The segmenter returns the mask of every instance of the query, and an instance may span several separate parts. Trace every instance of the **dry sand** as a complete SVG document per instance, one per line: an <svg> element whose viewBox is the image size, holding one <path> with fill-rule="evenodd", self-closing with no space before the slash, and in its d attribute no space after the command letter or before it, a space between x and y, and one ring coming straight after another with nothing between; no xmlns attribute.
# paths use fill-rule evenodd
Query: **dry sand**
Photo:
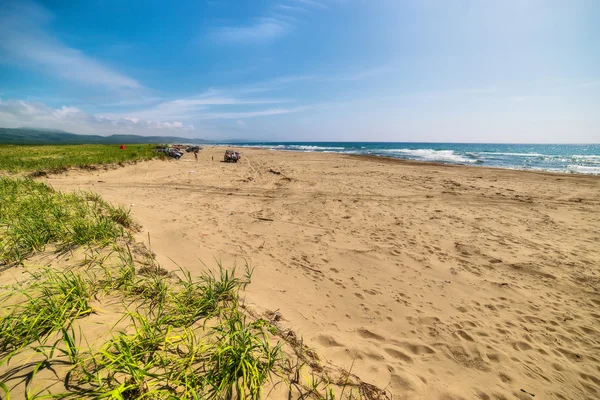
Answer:
<svg viewBox="0 0 600 400"><path fill-rule="evenodd" d="M535 399L600 399L600 177L564 175L404 162L329 154L280 152L244 149L240 164L221 163L224 148L205 148L196 163L191 154L172 162L154 161L114 170L91 173L76 172L48 178L48 182L59 190L94 190L112 202L132 207L133 216L144 226L137 240L146 241L149 231L152 249L165 269L176 269L178 264L197 273L203 268L198 259L213 267L217 257L227 265L246 259L256 269L246 302L258 312L279 310L285 326L291 328L329 364L349 369L363 380L391 392L394 399Z"/></svg>

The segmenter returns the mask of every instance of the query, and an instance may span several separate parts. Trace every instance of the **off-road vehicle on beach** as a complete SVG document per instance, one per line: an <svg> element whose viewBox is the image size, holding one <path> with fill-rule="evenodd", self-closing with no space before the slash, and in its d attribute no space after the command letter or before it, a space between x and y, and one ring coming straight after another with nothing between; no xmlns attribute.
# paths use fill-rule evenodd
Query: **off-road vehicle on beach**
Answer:
<svg viewBox="0 0 600 400"><path fill-rule="evenodd" d="M232 150L226 150L225 153L224 158L224 162L228 162L237 163L238 161L241 157L239 153Z"/></svg>
<svg viewBox="0 0 600 400"><path fill-rule="evenodd" d="M188 146L185 151L188 153L195 152L195 153L198 152L204 148L200 146Z"/></svg>

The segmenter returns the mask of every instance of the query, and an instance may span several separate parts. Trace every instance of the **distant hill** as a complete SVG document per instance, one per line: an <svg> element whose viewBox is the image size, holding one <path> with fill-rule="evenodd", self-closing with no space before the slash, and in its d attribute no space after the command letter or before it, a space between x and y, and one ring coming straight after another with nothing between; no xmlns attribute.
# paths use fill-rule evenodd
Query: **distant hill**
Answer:
<svg viewBox="0 0 600 400"><path fill-rule="evenodd" d="M208 143L209 141L201 139L194 139L178 137L164 136L115 135L106 136L92 135L82 135L70 133L64 131L33 128L0 128L0 144L120 144L124 143L129 144L162 143Z"/></svg>

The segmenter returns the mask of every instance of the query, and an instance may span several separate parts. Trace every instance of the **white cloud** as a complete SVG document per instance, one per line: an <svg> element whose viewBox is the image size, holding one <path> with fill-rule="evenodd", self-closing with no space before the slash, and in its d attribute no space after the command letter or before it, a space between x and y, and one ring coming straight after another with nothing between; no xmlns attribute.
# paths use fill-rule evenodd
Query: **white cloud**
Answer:
<svg viewBox="0 0 600 400"><path fill-rule="evenodd" d="M60 119L65 119L77 114L81 112L82 111L75 107L71 107L63 106L59 109L57 109L53 111L53 115Z"/></svg>
<svg viewBox="0 0 600 400"><path fill-rule="evenodd" d="M52 17L46 9L32 2L24 1L15 1L2 5L3 12L0 16L0 54L5 62L12 62L39 69L58 78L86 85L100 86L113 90L137 90L142 88L141 84L134 79L122 74L62 42L49 31L46 26Z"/></svg>
<svg viewBox="0 0 600 400"><path fill-rule="evenodd" d="M107 113L91 114L76 107L68 106L53 108L43 103L20 100L0 100L0 127L36 127L50 129L60 129L76 133L93 134L132 133L142 135L159 134L172 134L197 130L193 122L228 120L236 120L237 126L245 126L245 119L296 113L306 110L308 106L272 107L264 108L259 106L290 102L284 99L246 99L223 95L216 91L212 90L204 94L193 98L166 101L148 109L115 113Z"/></svg>
<svg viewBox="0 0 600 400"><path fill-rule="evenodd" d="M390 67L375 67L373 68L360 70L356 72L348 74L344 74L336 76L335 77L326 79L327 80L337 81L335 80L343 81L356 81L363 80L380 76L391 71L392 71Z"/></svg>
<svg viewBox="0 0 600 400"><path fill-rule="evenodd" d="M291 5L283 4L277 4L275 7L275 9L283 10L285 11L298 12L305 13L306 11L306 9L301 7Z"/></svg>
<svg viewBox="0 0 600 400"><path fill-rule="evenodd" d="M390 72L393 72L392 68L385 66L379 66L347 72L339 71L334 74L326 75L308 75L286 76L276 78L265 81L243 85L236 88L239 93L247 94L285 90L289 91L291 85L319 84L326 82L352 82L381 77Z"/></svg>
<svg viewBox="0 0 600 400"><path fill-rule="evenodd" d="M298 16L306 17L310 12L317 10L322 10L327 8L327 1L318 0L290 0L286 3L281 3L275 4L260 17L255 19L252 23L244 25L228 26L221 26L213 30L212 36L221 42L233 44L253 44L268 43L281 38L290 33L301 21Z"/></svg>
<svg viewBox="0 0 600 400"><path fill-rule="evenodd" d="M172 134L191 131L195 129L193 125L177 121L146 120L130 117L114 117L103 115L95 115L89 114L77 108L65 106L55 109L42 103L37 103L20 100L9 100L0 102L0 125L4 127L37 127L49 129L60 129L76 133L87 134L101 134L130 133L143 135L158 134Z"/></svg>
<svg viewBox="0 0 600 400"><path fill-rule="evenodd" d="M280 19L272 18L261 18L251 25L243 26L219 27L213 33L214 37L223 42L232 43L258 43L269 42L285 35L291 30L292 26L288 23Z"/></svg>
<svg viewBox="0 0 600 400"><path fill-rule="evenodd" d="M259 82L257 83L244 85L237 88L238 92L247 94L254 93L280 90L292 84L299 82L303 82L316 80L316 77L308 75L300 75L296 76L289 76L276 78L266 81Z"/></svg>
<svg viewBox="0 0 600 400"><path fill-rule="evenodd" d="M232 119L251 118L277 115L294 113L302 111L308 108L306 107L296 107L292 108L277 108L262 110L253 111L235 112L215 112L205 113L200 116L200 119L208 120L225 119Z"/></svg>
<svg viewBox="0 0 600 400"><path fill-rule="evenodd" d="M268 104L289 102L289 100L283 99L241 99L229 97L212 96L208 97L204 97L184 99L180 99L161 103L161 106L166 107L181 107L185 108L197 106L222 105L247 105Z"/></svg>
<svg viewBox="0 0 600 400"><path fill-rule="evenodd" d="M216 107L234 107L245 106L243 107L289 103L293 101L289 99L263 99L241 98L212 89L204 93L194 97L167 101L159 103L149 108L117 113L107 113L103 115L115 118L132 118L150 120L156 119L165 120L183 120L206 119L206 116L211 114L210 110Z"/></svg>
<svg viewBox="0 0 600 400"><path fill-rule="evenodd" d="M323 3L325 2L321 2L314 0L292 0L294 3L307 6L309 7L318 8L324 8L328 7Z"/></svg>

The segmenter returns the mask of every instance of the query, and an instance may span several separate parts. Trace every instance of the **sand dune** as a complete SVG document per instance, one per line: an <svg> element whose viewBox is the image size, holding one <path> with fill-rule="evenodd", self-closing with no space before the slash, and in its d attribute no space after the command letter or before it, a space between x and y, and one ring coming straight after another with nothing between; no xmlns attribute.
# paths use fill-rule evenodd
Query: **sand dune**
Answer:
<svg viewBox="0 0 600 400"><path fill-rule="evenodd" d="M402 162L328 154L280 152L244 149L240 164L221 164L223 148L206 148L195 163L191 156L172 162L153 161L119 169L90 173L76 172L48 178L48 182L60 190L94 190L111 202L131 206L134 217L144 226L137 240L146 241L150 232L151 246L164 268L175 269L178 264L199 273L199 259L213 267L215 257L229 265L247 260L255 269L253 283L248 287L247 303L259 313L277 310L283 317L282 325L292 329L328 363L350 370L363 380L391 392L394 399L559 399L600 399L600 177L578 176Z"/></svg>

